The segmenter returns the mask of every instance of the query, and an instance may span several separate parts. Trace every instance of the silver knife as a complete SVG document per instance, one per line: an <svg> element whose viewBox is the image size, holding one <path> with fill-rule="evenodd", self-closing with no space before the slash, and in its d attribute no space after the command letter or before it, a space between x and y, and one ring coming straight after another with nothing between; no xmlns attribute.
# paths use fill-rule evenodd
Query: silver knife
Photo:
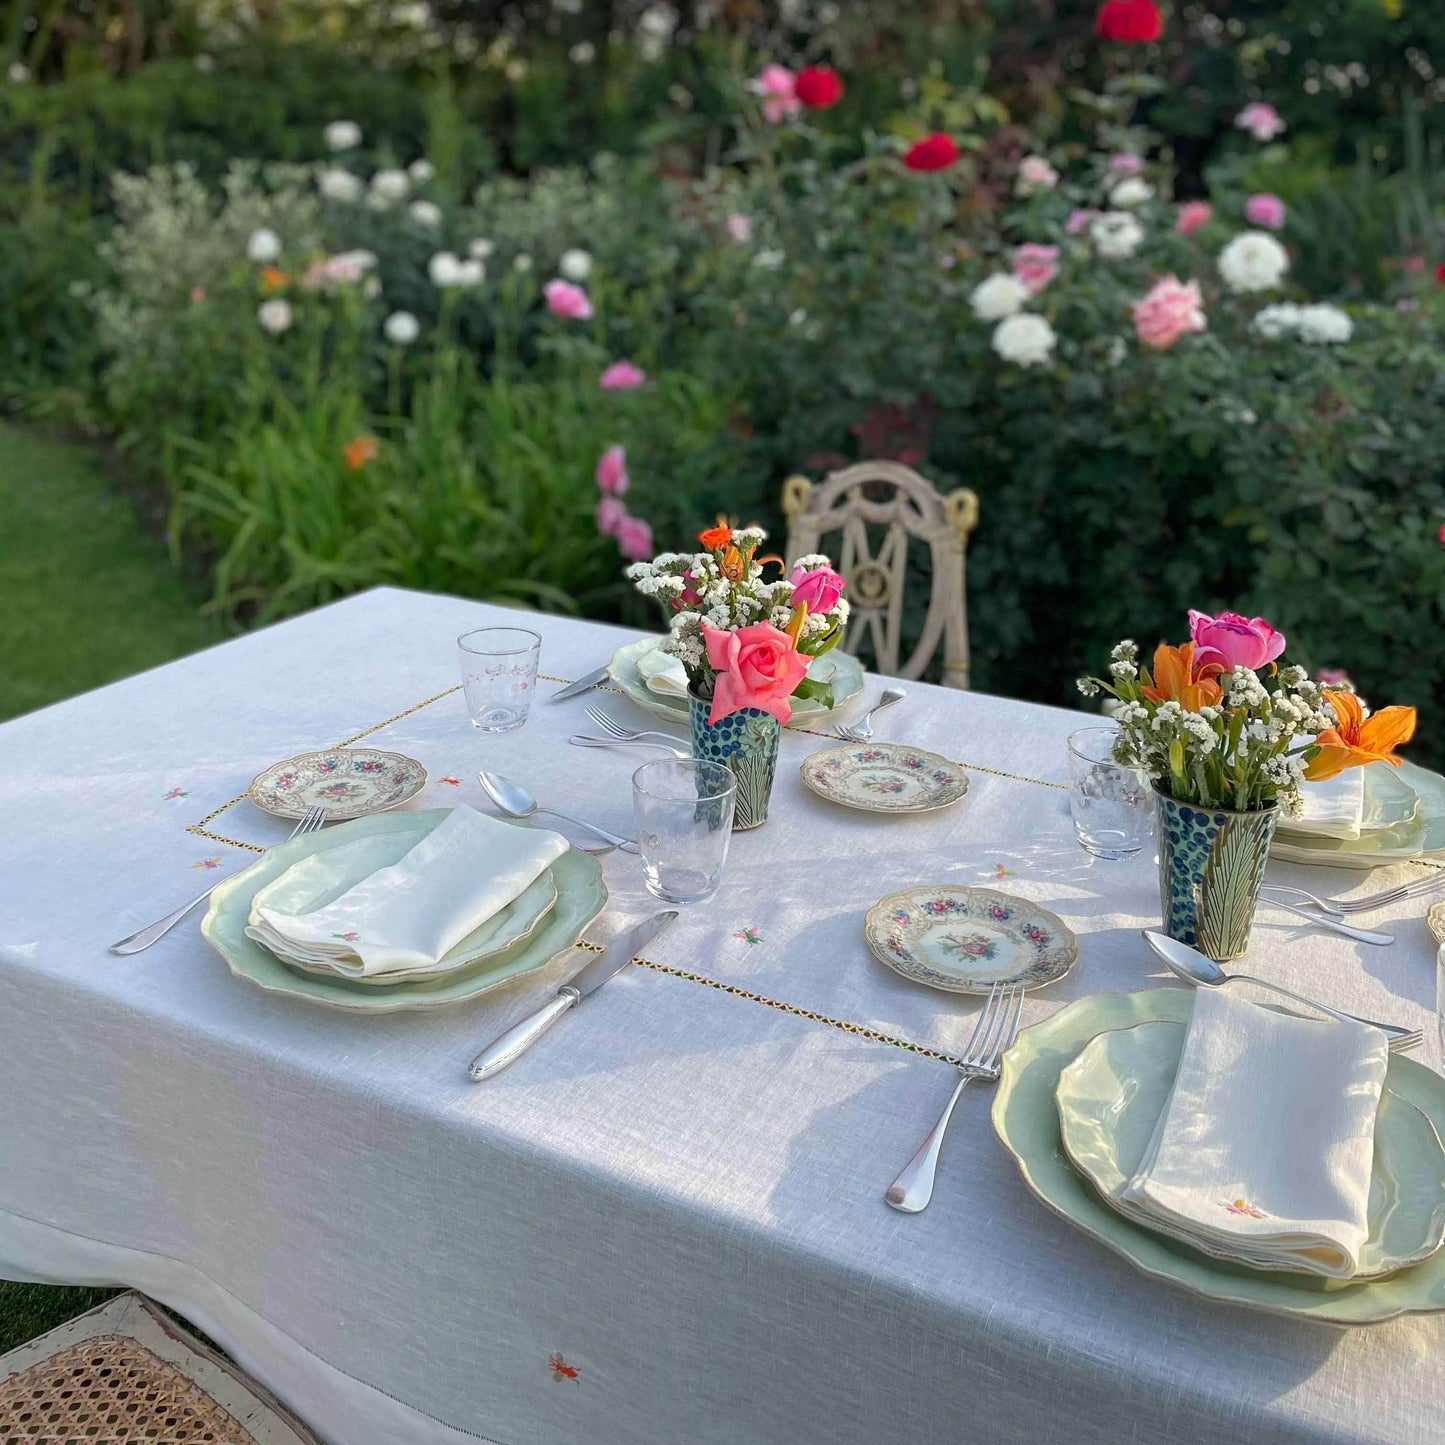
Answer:
<svg viewBox="0 0 1445 1445"><path fill-rule="evenodd" d="M521 1055L570 1008L595 991L629 963L644 946L674 922L679 915L676 909L659 912L617 938L607 949L558 990L556 996L540 1009L498 1037L471 1062L466 1073L470 1081L479 1082L502 1070Z"/></svg>
<svg viewBox="0 0 1445 1445"><path fill-rule="evenodd" d="M608 680L609 672L609 665L604 665L562 688L551 696L549 700L555 702L569 699L600 685Z"/></svg>

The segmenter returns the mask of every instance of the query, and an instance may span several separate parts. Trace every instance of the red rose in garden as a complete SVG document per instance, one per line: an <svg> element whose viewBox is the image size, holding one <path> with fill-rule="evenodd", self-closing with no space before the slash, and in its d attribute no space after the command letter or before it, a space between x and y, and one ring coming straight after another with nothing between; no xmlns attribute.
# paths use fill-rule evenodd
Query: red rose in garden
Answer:
<svg viewBox="0 0 1445 1445"><path fill-rule="evenodd" d="M956 163L960 155L959 147L948 134L940 132L934 132L910 146L903 156L903 164L911 170L923 172L944 170Z"/></svg>
<svg viewBox="0 0 1445 1445"><path fill-rule="evenodd" d="M796 75L794 94L808 108L824 109L832 107L840 100L844 92L844 85L836 72L830 65L807 66Z"/></svg>
<svg viewBox="0 0 1445 1445"><path fill-rule="evenodd" d="M1128 44L1151 42L1161 38L1163 27L1162 15L1155 0L1105 0L1096 15L1096 34L1103 39Z"/></svg>
<svg viewBox="0 0 1445 1445"><path fill-rule="evenodd" d="M1445 286L1445 262L1442 262L1437 265L1435 272L1436 281L1440 284Z"/></svg>

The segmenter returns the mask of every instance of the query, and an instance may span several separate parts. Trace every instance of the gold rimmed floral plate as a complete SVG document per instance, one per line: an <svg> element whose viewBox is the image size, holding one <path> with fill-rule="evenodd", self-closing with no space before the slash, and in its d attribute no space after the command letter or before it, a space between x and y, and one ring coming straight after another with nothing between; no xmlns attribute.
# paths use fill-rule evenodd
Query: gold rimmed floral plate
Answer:
<svg viewBox="0 0 1445 1445"><path fill-rule="evenodd" d="M1069 928L1054 914L1030 902L992 890L956 885L912 888L885 897L871 908L865 918L865 937L875 957L902 976L948 992L986 995L994 983L1022 984L1026 988L1038 988L1065 976L1077 958L1077 940Z"/></svg>
<svg viewBox="0 0 1445 1445"><path fill-rule="evenodd" d="M968 791L968 778L963 769L939 754L895 743L871 742L864 744L850 744L824 749L806 758L799 769L804 783L815 793L842 806L880 813L914 813L936 810L960 801Z"/></svg>
<svg viewBox="0 0 1445 1445"><path fill-rule="evenodd" d="M262 810L287 819L301 819L312 807L324 808L328 821L345 821L396 808L420 793L428 778L422 764L401 754L365 748L336 748L299 755L272 765L253 778L247 794Z"/></svg>
<svg viewBox="0 0 1445 1445"><path fill-rule="evenodd" d="M1075 1167L1095 1186L1103 1200L1126 1218L1134 1218L1119 1199L1144 1158L1174 1083L1187 1026L1160 1020L1100 1033L1062 1071L1055 1092L1062 1142ZM1431 1120L1419 1109L1387 1086L1382 1093L1375 1123L1373 1164L1368 1203L1369 1236L1360 1251L1354 1280L1381 1278L1433 1256L1445 1240L1445 1153ZM1241 1252L1182 1235L1161 1222L1144 1225L1135 1218L1133 1223L1179 1240L1185 1247L1253 1268L1318 1279L1314 1272L1255 1264ZM1224 1202L1225 1209L1236 1209L1242 1201Z"/></svg>
<svg viewBox="0 0 1445 1445"><path fill-rule="evenodd" d="M1445 945L1445 901L1433 903L1426 914L1427 927L1437 942Z"/></svg>

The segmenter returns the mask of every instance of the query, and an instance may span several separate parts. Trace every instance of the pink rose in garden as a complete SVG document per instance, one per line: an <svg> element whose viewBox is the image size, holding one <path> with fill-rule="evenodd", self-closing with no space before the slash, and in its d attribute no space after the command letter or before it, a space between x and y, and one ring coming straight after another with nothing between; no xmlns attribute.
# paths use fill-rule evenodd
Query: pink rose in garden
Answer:
<svg viewBox="0 0 1445 1445"><path fill-rule="evenodd" d="M1425 256L1418 254L1414 254L1402 258L1402 269L1408 274L1423 274L1426 266Z"/></svg>
<svg viewBox="0 0 1445 1445"><path fill-rule="evenodd" d="M1235 125L1247 131L1258 141L1266 143L1285 130L1285 123L1276 108L1267 102L1258 101L1247 104L1235 118Z"/></svg>
<svg viewBox="0 0 1445 1445"><path fill-rule="evenodd" d="M1250 196L1245 202L1244 211L1247 219L1254 224L1273 230L1281 229L1285 225L1286 209L1284 202L1277 196L1269 193L1257 193Z"/></svg>
<svg viewBox="0 0 1445 1445"><path fill-rule="evenodd" d="M1024 284L1030 293L1036 295L1043 290L1057 274L1059 250L1057 246L1026 242L1013 250L1013 275Z"/></svg>
<svg viewBox="0 0 1445 1445"><path fill-rule="evenodd" d="M793 586L792 603L805 605L810 613L828 612L836 603L845 586L845 579L829 565L823 565L811 570L796 566L789 578Z"/></svg>
<svg viewBox="0 0 1445 1445"><path fill-rule="evenodd" d="M205 288L200 285L195 285L190 288L189 295L189 299L192 304L199 304L205 301L207 296Z"/></svg>
<svg viewBox="0 0 1445 1445"><path fill-rule="evenodd" d="M605 495L598 500L595 513L597 531L604 535L617 536L621 525L627 517L626 506L617 496Z"/></svg>
<svg viewBox="0 0 1445 1445"><path fill-rule="evenodd" d="M598 385L605 391L620 391L634 389L643 386L647 378L645 371L631 363L628 359L622 358L608 366L601 374Z"/></svg>
<svg viewBox="0 0 1445 1445"><path fill-rule="evenodd" d="M708 722L713 725L740 709L751 707L766 711L786 725L791 716L790 696L807 673L808 659L797 652L791 636L768 622L757 623L731 631L719 631L703 621L702 628L709 664L717 674Z"/></svg>
<svg viewBox="0 0 1445 1445"><path fill-rule="evenodd" d="M1117 152L1110 158L1109 169L1113 172L1120 175L1136 175L1142 170L1143 164L1142 158L1132 152Z"/></svg>
<svg viewBox="0 0 1445 1445"><path fill-rule="evenodd" d="M588 320L593 317L594 311L586 292L582 287L559 278L549 281L543 288L546 301L552 314L565 319Z"/></svg>
<svg viewBox="0 0 1445 1445"><path fill-rule="evenodd" d="M692 585L697 580L690 569L682 572L683 590L673 602L674 610L680 610L690 607L701 601L701 596Z"/></svg>
<svg viewBox="0 0 1445 1445"><path fill-rule="evenodd" d="M631 482L627 470L625 449L620 445L613 445L606 449L596 465L595 476L597 487L605 494L619 498L626 493Z"/></svg>
<svg viewBox="0 0 1445 1445"><path fill-rule="evenodd" d="M1439 541L1443 544L1445 544L1445 523L1442 523L1437 535Z"/></svg>
<svg viewBox="0 0 1445 1445"><path fill-rule="evenodd" d="M1155 349L1169 349L1185 334L1206 330L1206 322L1198 282L1181 283L1173 274L1161 278L1132 308L1137 337L1142 343Z"/></svg>
<svg viewBox="0 0 1445 1445"><path fill-rule="evenodd" d="M1070 214L1066 222L1066 230L1069 235L1076 235L1087 232L1091 224L1101 213L1095 209L1085 208L1076 208Z"/></svg>
<svg viewBox="0 0 1445 1445"><path fill-rule="evenodd" d="M1192 639L1196 645L1195 660L1196 670L1210 665L1225 673L1238 666L1257 670L1281 656L1286 644L1284 636L1262 617L1247 618L1240 614L1226 611L1214 617L1191 608L1188 614Z"/></svg>
<svg viewBox="0 0 1445 1445"><path fill-rule="evenodd" d="M739 212L732 212L726 218L726 228L731 239L738 244L745 244L751 240L753 227L752 219L749 215Z"/></svg>
<svg viewBox="0 0 1445 1445"><path fill-rule="evenodd" d="M1176 233L1187 235L1209 222L1212 217L1212 208L1209 202L1201 200L1193 200L1182 203L1179 208L1175 225Z"/></svg>
<svg viewBox="0 0 1445 1445"><path fill-rule="evenodd" d="M1051 190L1058 184L1059 174L1046 158L1034 154L1023 158L1019 166L1017 182L1018 194L1026 196L1039 191Z"/></svg>
<svg viewBox="0 0 1445 1445"><path fill-rule="evenodd" d="M770 124L777 124L798 114L802 108L802 102L796 92L796 77L793 71L775 62L764 66L760 74L751 84L752 90L762 98L762 109L764 117Z"/></svg>
<svg viewBox="0 0 1445 1445"><path fill-rule="evenodd" d="M626 514L619 523L615 534L621 554L632 561L642 561L651 558L654 548L654 540L652 528L645 520Z"/></svg>

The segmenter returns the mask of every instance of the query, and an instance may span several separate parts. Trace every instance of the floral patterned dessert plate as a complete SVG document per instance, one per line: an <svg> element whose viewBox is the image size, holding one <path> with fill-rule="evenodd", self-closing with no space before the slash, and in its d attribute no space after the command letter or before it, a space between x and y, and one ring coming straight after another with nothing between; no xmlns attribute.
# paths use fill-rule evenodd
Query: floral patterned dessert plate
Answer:
<svg viewBox="0 0 1445 1445"><path fill-rule="evenodd" d="M847 807L882 813L915 813L943 808L961 800L968 791L968 778L963 769L940 755L900 744L872 742L865 744L848 744L821 750L807 758L799 768L804 783L818 795Z"/></svg>
<svg viewBox="0 0 1445 1445"><path fill-rule="evenodd" d="M904 977L944 991L986 995L994 983L1022 984L1026 988L1042 987L1066 975L1077 958L1077 938L1056 915L1023 899L987 889L955 885L912 888L885 897L871 908L865 918L865 937L874 956Z"/></svg>
<svg viewBox="0 0 1445 1445"><path fill-rule="evenodd" d="M272 765L253 778L247 794L262 809L282 818L301 819L313 806L325 809L328 822L348 820L396 808L419 794L428 778L422 764L401 754L365 748L337 748L299 755Z"/></svg>
<svg viewBox="0 0 1445 1445"><path fill-rule="evenodd" d="M1063 1145L1075 1166L1091 1181L1105 1202L1128 1218L1132 1217L1117 1201L1143 1160L1173 1086L1187 1026L1162 1020L1099 1033L1060 1074L1055 1093ZM1369 1235L1360 1251L1354 1280L1381 1278L1431 1257L1445 1241L1445 1151L1428 1116L1387 1086L1382 1092L1374 1131L1374 1157L1368 1204ZM1311 1272L1257 1264L1241 1252L1178 1235L1163 1222L1144 1225L1210 1256L1277 1273L1319 1278ZM1225 1199L1221 1207L1235 1213L1258 1212L1249 1201Z"/></svg>

